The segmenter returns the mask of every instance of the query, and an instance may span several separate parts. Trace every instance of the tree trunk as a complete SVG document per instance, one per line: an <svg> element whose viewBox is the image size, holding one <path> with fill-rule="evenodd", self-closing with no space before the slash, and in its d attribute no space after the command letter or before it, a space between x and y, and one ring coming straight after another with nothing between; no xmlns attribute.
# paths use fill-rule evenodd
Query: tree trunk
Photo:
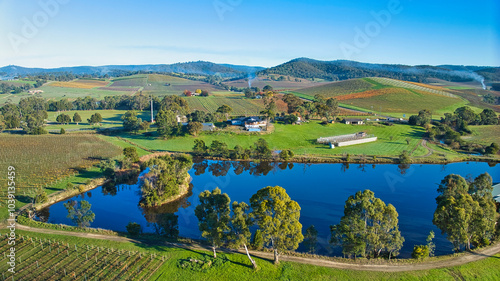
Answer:
<svg viewBox="0 0 500 281"><path fill-rule="evenodd" d="M255 260L252 259L248 251L247 245L245 244L243 244L246 251L246 253L248 257L251 262L254 269L258 268L257 267Z"/></svg>
<svg viewBox="0 0 500 281"><path fill-rule="evenodd" d="M216 254L216 247L214 246L212 246L213 254L215 259L217 257Z"/></svg>
<svg viewBox="0 0 500 281"><path fill-rule="evenodd" d="M277 249L273 249L274 253L274 264L277 264L275 265L279 264L279 255Z"/></svg>

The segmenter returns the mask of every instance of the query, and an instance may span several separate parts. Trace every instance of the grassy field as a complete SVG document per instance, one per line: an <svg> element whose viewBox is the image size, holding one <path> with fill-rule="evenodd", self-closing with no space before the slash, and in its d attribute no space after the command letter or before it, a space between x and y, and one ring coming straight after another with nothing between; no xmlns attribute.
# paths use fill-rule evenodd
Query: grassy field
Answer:
<svg viewBox="0 0 500 281"><path fill-rule="evenodd" d="M202 81L196 81L172 76L156 74L148 75L147 84L143 91L144 94L163 95L167 94L170 95L181 95L185 89L193 92L197 90L197 89L206 90L212 93L215 91L227 92L230 93L222 88L212 85ZM169 86L165 85L169 84Z"/></svg>
<svg viewBox="0 0 500 281"><path fill-rule="evenodd" d="M240 95L224 96L194 97L184 97L188 103L191 110L198 110L213 113L221 106L225 104L229 106L234 110L230 114L235 116L246 115L260 115L260 112L264 110L264 101L260 99L246 99L243 95L239 94ZM282 100L278 100L276 103L280 112L286 111L286 104Z"/></svg>
<svg viewBox="0 0 500 281"><path fill-rule="evenodd" d="M58 100L63 98L67 98L73 100L79 97L83 98L87 96L92 97L99 99L103 99L105 96L131 94L131 92L125 91L117 91L96 89L92 89L70 88L53 86L49 83L41 87L36 90L42 90L41 96L47 99L51 99ZM18 103L20 99L25 98L32 96L33 95L26 92L13 95L0 95L0 104L6 103L8 99L13 103Z"/></svg>
<svg viewBox="0 0 500 281"><path fill-rule="evenodd" d="M74 175L79 171L88 168L99 161L99 159L117 156L121 153L120 147L114 145L104 141L94 136L78 134L76 135L66 135L22 136L14 136L3 134L0 137L0 171L7 171L7 166L14 166L16 170L16 176L15 180L17 189L17 208L31 201L28 197L35 188L53 185L69 176ZM2 193L0 200L1 207L0 218L5 218L7 210L4 206L6 193ZM0 177L0 186L7 186L7 177ZM52 190L47 190L49 194Z"/></svg>
<svg viewBox="0 0 500 281"><path fill-rule="evenodd" d="M462 137L464 140L485 145L489 145L494 142L499 143L500 143L500 126L483 125L481 126L469 126L473 133L472 135Z"/></svg>
<svg viewBox="0 0 500 281"><path fill-rule="evenodd" d="M22 276L31 279L35 276L46 276L52 280L73 280L72 273L80 280L94 280L96 276L101 279L109 280L113 279L150 280L214 280L457 280L470 280L474 279L487 280L498 280L500 276L500 255L460 266L439 269L402 272L379 272L344 270L290 262L282 262L278 265L274 265L271 261L257 258L258 270L251 269L247 257L242 254L218 254L219 259L227 258L227 262L217 267L210 268L205 272L194 271L189 269L181 269L178 265L178 261L192 258L200 260L209 256L210 252L200 251L193 251L159 245L149 246L142 244L109 241L57 235L34 233L18 230L16 235L24 237L24 243L21 237L16 244L16 257L20 258L15 267L20 273L17 277ZM7 278L7 264L4 256L0 268ZM4 234L0 243L2 249L6 249L6 240ZM63 275L65 269L68 276ZM137 269L145 268L136 273ZM99 246L101 251L96 252ZM94 262L97 256L98 263ZM38 260L39 267L35 266Z"/></svg>
<svg viewBox="0 0 500 281"><path fill-rule="evenodd" d="M360 155L362 154L371 155L382 155L395 156L400 154L404 150L412 151L417 145L423 136L425 132L421 127L402 125L387 126L379 125L363 125L359 126L340 124L320 125L318 121L313 121L308 124L300 125L289 125L275 124L275 129L274 133L265 135L253 134L240 134L220 133L202 134L199 138L205 141L208 145L214 140L225 141L231 149L238 144L245 148L251 146L261 137L265 139L273 150L291 149L298 155L305 155L309 156L320 155L339 155L345 153ZM127 139L151 150L188 152L192 150L195 138L191 136L182 137L178 137L168 140L163 140L152 137L145 137L141 135L122 135L122 137ZM361 132L361 131L378 136L378 142L330 149L328 145L317 144L316 139L320 137L324 137ZM406 138L410 138L410 144L406 144Z"/></svg>
<svg viewBox="0 0 500 281"><path fill-rule="evenodd" d="M48 130L59 130L63 127L65 130L72 129L91 129L95 127L95 126L89 124L87 120L94 114L97 113L101 114L103 121L100 127L103 128L122 127L123 121L121 118L123 114L125 114L126 110L90 110L86 111L76 111L52 112L48 112L48 122L56 122L57 116L60 114L66 114L73 118L73 115L77 112L81 116L82 120L77 126L76 123L71 123L67 125L57 124L51 124L45 127ZM144 120L151 120L150 111L135 111L138 113L138 117Z"/></svg>

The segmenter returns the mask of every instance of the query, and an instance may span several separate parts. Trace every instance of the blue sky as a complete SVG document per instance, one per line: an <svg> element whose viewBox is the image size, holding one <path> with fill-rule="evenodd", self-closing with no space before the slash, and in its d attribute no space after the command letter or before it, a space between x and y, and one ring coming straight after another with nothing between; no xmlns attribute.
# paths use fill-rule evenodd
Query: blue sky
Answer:
<svg viewBox="0 0 500 281"><path fill-rule="evenodd" d="M30 67L49 67L87 65L126 64L157 64L204 60L213 62L264 66L273 66L298 57L307 57L322 60L348 59L372 63L427 64L500 65L500 5L497 0L459 1L417 0L308 1L218 0L163 1L97 0L36 0L32 1L0 0L0 66L12 64Z"/></svg>

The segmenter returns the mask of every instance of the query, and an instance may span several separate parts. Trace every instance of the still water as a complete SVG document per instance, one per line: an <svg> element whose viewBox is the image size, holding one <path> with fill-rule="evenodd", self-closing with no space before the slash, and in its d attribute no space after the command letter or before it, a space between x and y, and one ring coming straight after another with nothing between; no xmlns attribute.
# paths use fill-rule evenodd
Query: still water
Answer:
<svg viewBox="0 0 500 281"><path fill-rule="evenodd" d="M387 204L394 204L399 214L399 227L405 240L400 257L410 257L414 245L426 244L426 237L431 229L437 234L434 240L437 255L452 253L452 245L432 223L438 184L447 174L458 174L464 177L476 177L486 171L493 177L493 183L500 182L500 165L491 167L486 163L456 163L445 165L413 165L404 167L393 164L376 165L344 164L321 164L263 163L215 161L202 161L195 164L189 172L192 178L192 191L186 198L156 209L143 209L138 204L140 197L140 178L137 184L100 187L89 192L75 197L69 200L88 200L92 205L92 210L95 214L95 220L91 226L119 231L126 231L125 226L130 222L136 222L142 225L145 232L154 232L154 222L161 214L174 213L178 216L180 236L192 238L201 238L193 208L198 204L198 195L205 190L211 190L217 187L229 195L232 201L244 201L248 203L251 196L263 187L278 185L284 187L292 199L298 202L301 207L301 221L304 233L307 227L314 225L318 231L318 254L342 255L339 248L333 248L328 244L330 232L329 226L338 223L343 213L344 204L348 197L360 190L370 189ZM43 216L51 223L73 224L66 216L68 212L63 205L68 200L58 203L44 210Z"/></svg>

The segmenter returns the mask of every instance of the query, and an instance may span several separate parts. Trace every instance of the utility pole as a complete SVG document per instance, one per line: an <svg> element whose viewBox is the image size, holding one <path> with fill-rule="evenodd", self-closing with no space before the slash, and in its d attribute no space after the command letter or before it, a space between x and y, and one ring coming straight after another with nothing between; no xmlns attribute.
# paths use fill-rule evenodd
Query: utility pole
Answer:
<svg viewBox="0 0 500 281"><path fill-rule="evenodd" d="M155 123L154 122L153 111L153 98L151 94L151 124Z"/></svg>

